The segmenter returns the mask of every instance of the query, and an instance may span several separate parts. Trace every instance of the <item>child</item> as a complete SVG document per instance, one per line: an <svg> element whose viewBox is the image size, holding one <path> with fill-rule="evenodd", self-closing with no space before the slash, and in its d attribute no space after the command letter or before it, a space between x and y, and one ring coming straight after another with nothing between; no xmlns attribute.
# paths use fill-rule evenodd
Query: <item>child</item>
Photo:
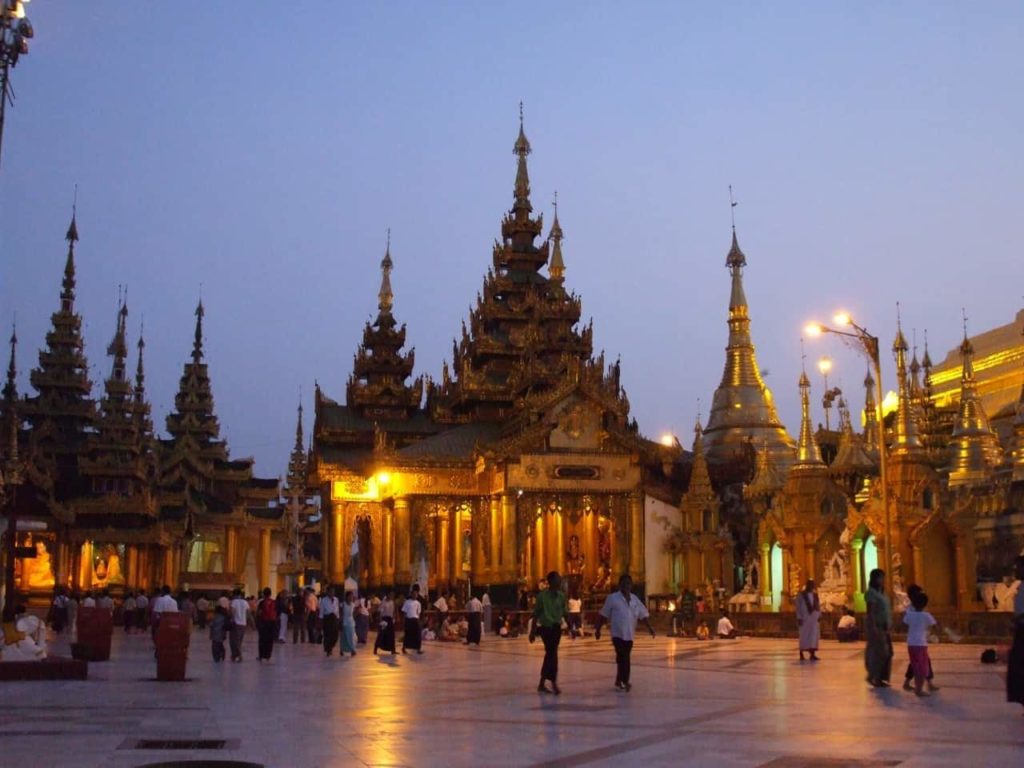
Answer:
<svg viewBox="0 0 1024 768"><path fill-rule="evenodd" d="M228 626L228 615L226 610L222 606L218 604L214 612L209 631L212 649L213 660L218 663L224 660L225 656L225 641L227 636Z"/></svg>
<svg viewBox="0 0 1024 768"><path fill-rule="evenodd" d="M939 691L939 687L933 684L934 671L931 660L929 657L928 672L926 678L926 687L931 692ZM914 677L913 665L908 663L903 686L903 689L909 691L914 689L912 684ZM918 592L922 591L922 587L916 584L909 584L907 588L908 599L913 600L913 595Z"/></svg>
<svg viewBox="0 0 1024 768"><path fill-rule="evenodd" d="M706 622L701 622L697 628L695 636L698 641L703 641L709 639L710 634L708 626Z"/></svg>
<svg viewBox="0 0 1024 768"><path fill-rule="evenodd" d="M929 599L923 590L913 593L910 597L912 607L908 608L904 614L903 622L908 626L907 642L910 661L914 674L914 691L917 696L922 697L932 695L922 690L929 673L930 663L928 652L928 635L930 628L938 624L931 613L925 610Z"/></svg>

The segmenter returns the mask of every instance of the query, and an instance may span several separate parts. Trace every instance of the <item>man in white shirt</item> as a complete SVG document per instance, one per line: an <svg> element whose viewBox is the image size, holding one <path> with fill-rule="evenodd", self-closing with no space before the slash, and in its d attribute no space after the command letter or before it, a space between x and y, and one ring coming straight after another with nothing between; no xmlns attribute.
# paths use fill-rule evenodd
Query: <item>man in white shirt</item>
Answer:
<svg viewBox="0 0 1024 768"><path fill-rule="evenodd" d="M136 598L135 622L137 627L144 632L148 622L149 608L149 599L143 590L140 590Z"/></svg>
<svg viewBox="0 0 1024 768"><path fill-rule="evenodd" d="M336 596L334 586L329 586L326 594L320 597L318 605L318 611L322 627L324 652L327 657L331 656L339 637L339 626L341 615L340 603Z"/></svg>
<svg viewBox="0 0 1024 768"><path fill-rule="evenodd" d="M484 632L493 632L494 628L492 622L492 602L489 593L489 587L486 587L481 599L482 607L482 617Z"/></svg>
<svg viewBox="0 0 1024 768"><path fill-rule="evenodd" d="M723 608L717 627L717 635L719 639L736 639L738 636L734 626L728 616L728 610Z"/></svg>
<svg viewBox="0 0 1024 768"><path fill-rule="evenodd" d="M597 618L595 630L595 639L600 640L601 628L607 619L609 625L615 651L617 669L615 687L620 690L627 691L631 690L630 675L630 658L637 622L642 620L653 638L655 633L649 622L649 613L642 601L631 593L632 579L625 573L620 577L618 590L608 596Z"/></svg>
<svg viewBox="0 0 1024 768"><path fill-rule="evenodd" d="M423 653L421 645L422 641L420 623L420 618L422 607L419 598L419 585L413 585L410 596L402 604L401 609L404 619L404 630L402 651L405 655L409 649L415 649L419 655Z"/></svg>
<svg viewBox="0 0 1024 768"><path fill-rule="evenodd" d="M250 608L240 589L235 589L229 605L229 614L231 621L229 636L232 660L234 662L242 662L242 644L244 639Z"/></svg>
<svg viewBox="0 0 1024 768"><path fill-rule="evenodd" d="M467 624L466 640L464 644L468 645L472 643L479 647L482 633L481 628L483 605L481 601L472 595L465 605Z"/></svg>
<svg viewBox="0 0 1024 768"><path fill-rule="evenodd" d="M444 593L442 591L438 598L434 603L434 607L439 613L437 623L438 630L440 630L447 618L449 607Z"/></svg>
<svg viewBox="0 0 1024 768"><path fill-rule="evenodd" d="M162 613L172 613L178 611L178 604L171 595L170 587L165 585L161 589L160 595L153 600L150 607L152 628L153 636L155 641L156 632Z"/></svg>
<svg viewBox="0 0 1024 768"><path fill-rule="evenodd" d="M80 607L87 608L96 608L96 601L91 592L85 594Z"/></svg>

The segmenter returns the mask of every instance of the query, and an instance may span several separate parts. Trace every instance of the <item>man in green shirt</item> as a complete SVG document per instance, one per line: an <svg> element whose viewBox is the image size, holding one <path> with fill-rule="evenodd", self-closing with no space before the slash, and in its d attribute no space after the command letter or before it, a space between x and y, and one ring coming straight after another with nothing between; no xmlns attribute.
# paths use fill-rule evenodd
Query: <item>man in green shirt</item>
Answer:
<svg viewBox="0 0 1024 768"><path fill-rule="evenodd" d="M560 689L557 684L558 662L557 654L562 632L561 626L563 620L567 615L567 603L565 595L560 589L562 579L556 570L547 575L548 588L537 595L534 613L534 618L529 637L531 644L535 639L536 635L540 634L545 650L538 688L538 692L560 694ZM549 679L553 687L549 690L545 683Z"/></svg>

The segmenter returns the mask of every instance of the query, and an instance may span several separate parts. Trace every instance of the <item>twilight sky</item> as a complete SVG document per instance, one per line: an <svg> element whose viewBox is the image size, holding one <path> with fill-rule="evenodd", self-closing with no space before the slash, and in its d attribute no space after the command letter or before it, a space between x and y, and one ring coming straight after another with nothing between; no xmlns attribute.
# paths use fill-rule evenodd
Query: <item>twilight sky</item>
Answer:
<svg viewBox="0 0 1024 768"><path fill-rule="evenodd" d="M595 349L622 356L624 384L644 433L678 432L688 446L699 397L705 415L723 366L728 295L729 183L740 202L736 214L759 360L791 433L798 433L799 336L806 321L842 306L890 345L899 300L906 330L927 328L936 361L958 342L964 305L974 331L1009 322L1022 301L1020 254L1024 167L1024 6L1017 2L719 3L148 3L35 0L27 7L37 36L12 78L18 101L7 116L0 173L0 320L18 319L20 386L24 390L57 300L74 185L78 183L78 309L85 317L86 349L97 386L110 370L104 351L114 329L118 284L128 284L131 333L145 320L148 389L160 431L188 354L200 284L206 309L206 347L221 426L235 456L254 455L264 477L284 473L300 389L311 429L313 381L340 401L364 321L374 314L386 229L391 226L396 318L408 325L418 370L436 376L481 284L503 213L512 203L518 101L524 100L534 207L545 210L558 189L568 286L582 296L585 318L595 318ZM807 356L833 355L837 379L861 406L864 362L834 342L810 343Z"/></svg>

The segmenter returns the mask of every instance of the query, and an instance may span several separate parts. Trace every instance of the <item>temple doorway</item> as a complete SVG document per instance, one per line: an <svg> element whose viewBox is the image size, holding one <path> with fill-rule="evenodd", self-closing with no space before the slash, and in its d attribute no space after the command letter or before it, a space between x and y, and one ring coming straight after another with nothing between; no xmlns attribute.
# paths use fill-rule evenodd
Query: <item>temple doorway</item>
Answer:
<svg viewBox="0 0 1024 768"><path fill-rule="evenodd" d="M866 592L871 571L879 567L878 550L875 538L872 534L865 539L862 551L863 566L861 570L861 579L862 583L858 586L858 591L862 593Z"/></svg>
<svg viewBox="0 0 1024 768"><path fill-rule="evenodd" d="M956 586L955 554L950 533L943 522L935 522L927 531L920 544L922 552L921 562L923 572L920 577L923 586L929 597L929 606L955 606Z"/></svg>
<svg viewBox="0 0 1024 768"><path fill-rule="evenodd" d="M772 545L770 555L771 583L771 590L772 610L777 611L780 609L784 585L783 566L783 553L781 548L777 542Z"/></svg>

